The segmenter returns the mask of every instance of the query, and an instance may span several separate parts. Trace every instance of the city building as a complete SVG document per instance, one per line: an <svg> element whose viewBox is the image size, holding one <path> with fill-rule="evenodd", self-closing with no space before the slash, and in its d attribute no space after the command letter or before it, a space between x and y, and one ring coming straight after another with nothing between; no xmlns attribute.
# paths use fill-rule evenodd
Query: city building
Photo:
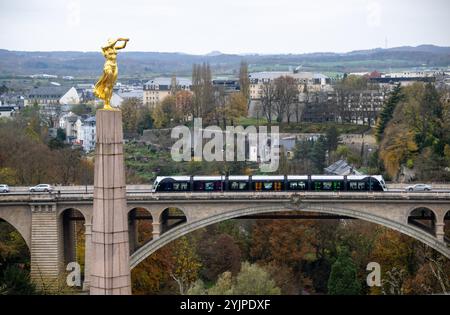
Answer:
<svg viewBox="0 0 450 315"><path fill-rule="evenodd" d="M347 161L343 160L339 160L337 161L326 168L324 168L324 170L325 174L330 175L337 175L341 176L352 175L362 175L362 173L361 173L356 170L355 170L353 166L347 163Z"/></svg>
<svg viewBox="0 0 450 315"><path fill-rule="evenodd" d="M191 91L192 85L192 80L185 78L175 78L176 82L176 87L172 87L173 82L174 78L163 77L159 77L148 81L144 84L143 89L143 103L153 108L167 96L173 94L173 91L177 91L182 90L187 91Z"/></svg>
<svg viewBox="0 0 450 315"><path fill-rule="evenodd" d="M25 105L25 97L21 94L20 94L13 92L8 92L1 95L0 96L0 105L7 106L14 106L19 108L20 109L24 107Z"/></svg>
<svg viewBox="0 0 450 315"><path fill-rule="evenodd" d="M250 99L255 100L261 99L263 95L263 88L264 84L269 83L280 77L285 76L289 76L295 79L298 85L299 93L304 92L305 86L309 92L332 91L331 80L330 78L324 75L319 73L305 72L301 72L293 71L295 72L283 71L271 71L267 72L258 72L249 74L250 84Z"/></svg>
<svg viewBox="0 0 450 315"><path fill-rule="evenodd" d="M0 106L0 118L9 118L13 117L18 109L18 107L12 106Z"/></svg>
<svg viewBox="0 0 450 315"><path fill-rule="evenodd" d="M85 152L89 152L95 149L96 141L96 116L92 116L85 119L83 119L80 117L78 118L76 123L77 135L76 143L82 146L82 147Z"/></svg>
<svg viewBox="0 0 450 315"><path fill-rule="evenodd" d="M72 112L69 112L69 113L62 115L59 120L59 128L63 129L65 131L66 137L66 142L70 144L77 140L78 136L78 134L79 126L77 126L77 122L79 118L79 116L78 116Z"/></svg>
<svg viewBox="0 0 450 315"><path fill-rule="evenodd" d="M233 79L214 79L213 81L212 79L213 88L214 86L215 90L219 90L223 91L226 95L233 93L239 92L240 91L240 87L239 80Z"/></svg>
<svg viewBox="0 0 450 315"><path fill-rule="evenodd" d="M51 86L47 87L38 87L31 90L28 95L26 100L25 105L33 105L34 103L46 105L46 104L57 105L62 104L66 105L70 105L79 104L80 100L78 93L74 87L69 88L60 86Z"/></svg>

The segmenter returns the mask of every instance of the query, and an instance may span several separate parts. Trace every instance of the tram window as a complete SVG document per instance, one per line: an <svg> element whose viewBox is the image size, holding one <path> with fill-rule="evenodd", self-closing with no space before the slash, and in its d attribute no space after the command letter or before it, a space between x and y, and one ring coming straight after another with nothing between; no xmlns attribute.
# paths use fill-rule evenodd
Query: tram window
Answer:
<svg viewBox="0 0 450 315"><path fill-rule="evenodd" d="M370 190L375 191L381 191L383 190L380 184L377 180L372 179L372 181L370 183L371 187Z"/></svg>
<svg viewBox="0 0 450 315"><path fill-rule="evenodd" d="M161 183L161 187L163 191L172 191L173 189L173 184L171 183Z"/></svg>
<svg viewBox="0 0 450 315"><path fill-rule="evenodd" d="M332 181L333 186L333 190L338 191L343 189L343 187L342 182L338 181L334 181L333 183Z"/></svg>
<svg viewBox="0 0 450 315"><path fill-rule="evenodd" d="M272 190L273 188L273 183L271 182L264 182L264 190Z"/></svg>
<svg viewBox="0 0 450 315"><path fill-rule="evenodd" d="M204 183L202 182L194 182L194 190L197 191L203 191L204 189Z"/></svg>
<svg viewBox="0 0 450 315"><path fill-rule="evenodd" d="M322 182L322 189L325 190L332 190L333 187L332 182Z"/></svg>
<svg viewBox="0 0 450 315"><path fill-rule="evenodd" d="M234 181L229 183L229 189L232 190L246 190L248 189L247 182L242 182Z"/></svg>
<svg viewBox="0 0 450 315"><path fill-rule="evenodd" d="M282 182L276 182L275 181L274 186L275 191L281 191L283 186Z"/></svg>
<svg viewBox="0 0 450 315"><path fill-rule="evenodd" d="M295 181L293 182L289 182L289 189L292 190L306 190L306 183L302 181Z"/></svg>
<svg viewBox="0 0 450 315"><path fill-rule="evenodd" d="M357 181L353 181L349 182L349 190L357 191L366 190L366 184L365 182Z"/></svg>
<svg viewBox="0 0 450 315"><path fill-rule="evenodd" d="M214 182L206 182L205 185L205 191L213 191L214 189Z"/></svg>
<svg viewBox="0 0 450 315"><path fill-rule="evenodd" d="M222 183L221 181L218 181L214 182L214 188L217 192L218 191L222 190Z"/></svg>
<svg viewBox="0 0 450 315"><path fill-rule="evenodd" d="M178 191L184 191L188 190L188 183L186 182L176 182L178 183L173 183L173 190Z"/></svg>

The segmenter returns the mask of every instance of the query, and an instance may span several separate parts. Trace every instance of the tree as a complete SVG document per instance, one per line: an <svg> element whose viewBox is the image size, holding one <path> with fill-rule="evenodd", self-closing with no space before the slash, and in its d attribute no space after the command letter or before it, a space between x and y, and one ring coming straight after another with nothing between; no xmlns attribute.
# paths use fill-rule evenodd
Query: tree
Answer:
<svg viewBox="0 0 450 315"><path fill-rule="evenodd" d="M212 287L207 290L208 295L230 295L234 294L233 285L233 281L231 272L224 272L224 273L220 275L216 283Z"/></svg>
<svg viewBox="0 0 450 315"><path fill-rule="evenodd" d="M296 81L293 77L287 76L282 76L274 80L276 101L275 106L275 112L277 116L277 122L282 122L283 118L286 116L288 124L290 121L290 117L292 113L292 105L298 97L298 86Z"/></svg>
<svg viewBox="0 0 450 315"><path fill-rule="evenodd" d="M266 117L270 125L272 123L274 111L274 105L276 97L275 90L275 86L273 82L264 82L262 85L262 92L261 99L262 111L263 113Z"/></svg>
<svg viewBox="0 0 450 315"><path fill-rule="evenodd" d="M201 265L198 259L193 246L188 241L186 237L183 237L175 241L176 243L172 256L172 260L170 265L169 272L170 276L174 279L177 284L179 289L179 293L182 295L186 294L192 284L196 281L198 272Z"/></svg>
<svg viewBox="0 0 450 315"><path fill-rule="evenodd" d="M327 150L330 152L336 150L338 146L340 141L339 139L340 135L338 130L337 129L333 124L331 127L327 128L326 133Z"/></svg>
<svg viewBox="0 0 450 315"><path fill-rule="evenodd" d="M31 295L36 293L36 289L30 278L29 271L23 270L16 266L7 266L0 278L0 291L1 289L0 295Z"/></svg>
<svg viewBox="0 0 450 315"><path fill-rule="evenodd" d="M212 76L210 67L208 63L204 63L201 65L193 64L192 81L192 86L193 96L192 100L193 108L193 117L201 117L207 120L212 120L213 118L215 108L214 103L214 93L212 81Z"/></svg>
<svg viewBox="0 0 450 315"><path fill-rule="evenodd" d="M245 61L241 61L239 73L239 79L240 91L245 98L248 104L250 97L250 83L248 69L248 65Z"/></svg>
<svg viewBox="0 0 450 315"><path fill-rule="evenodd" d="M147 124L143 122L148 120L148 109L143 104L141 99L135 98L130 98L123 101L121 107L123 124L123 128L125 132L132 133L139 133L140 129Z"/></svg>
<svg viewBox="0 0 450 315"><path fill-rule="evenodd" d="M225 108L225 112L224 119L227 119L234 123L241 117L243 116L247 116L247 100L243 93L239 92L240 93L235 93L231 94Z"/></svg>
<svg viewBox="0 0 450 315"><path fill-rule="evenodd" d="M346 248L342 248L336 261L332 266L330 276L328 282L328 294L333 295L357 295L361 293L361 285L357 278L357 270L347 249Z"/></svg>
<svg viewBox="0 0 450 315"><path fill-rule="evenodd" d="M247 262L243 262L240 271L234 279L231 272L225 272L220 275L215 285L214 285L206 291L210 295L277 295L281 293L280 289L275 285L275 281L271 279L269 273L261 267L256 264L251 264ZM197 290L197 292L202 290Z"/></svg>
<svg viewBox="0 0 450 315"><path fill-rule="evenodd" d="M211 238L210 233L205 232L205 236L202 240L198 247L199 256L203 258L201 260L203 268L201 272L200 272L203 278L208 281L215 281L219 275L226 271L231 271L234 275L238 272L240 267L241 251L235 241L230 235L223 233Z"/></svg>
<svg viewBox="0 0 450 315"><path fill-rule="evenodd" d="M164 98L161 103L157 104L152 113L153 124L157 128L164 128L172 126L175 123L180 123L183 119L183 114L176 105L176 96L169 95Z"/></svg>
<svg viewBox="0 0 450 315"><path fill-rule="evenodd" d="M326 165L326 148L327 142L325 137L321 136L314 142L314 144L310 153L309 158L312 162L315 168L316 172L321 173L325 167Z"/></svg>
<svg viewBox="0 0 450 315"><path fill-rule="evenodd" d="M177 92L175 96L176 98L176 110L182 113L183 119L186 120L190 119L193 112L192 93L188 91L182 90Z"/></svg>
<svg viewBox="0 0 450 315"><path fill-rule="evenodd" d="M396 86L385 104L384 104L379 116L376 127L375 135L378 142L381 142L383 135L388 123L392 119L394 111L397 105L402 99L402 90L400 84L396 85Z"/></svg>
<svg viewBox="0 0 450 315"><path fill-rule="evenodd" d="M394 179L404 175L404 180L445 180L450 178L448 172L443 171L447 165L445 157L445 149L450 143L448 134L450 118L448 114L448 104L444 103L443 91L436 90L434 86L429 84L416 83L402 89L402 98L396 106L391 119L385 127L380 143L379 155L388 174Z"/></svg>
<svg viewBox="0 0 450 315"><path fill-rule="evenodd" d="M281 292L279 288L275 286L275 281L271 279L269 273L262 268L256 264L251 264L247 262L243 262L241 266L241 270L236 278L236 282L233 288L233 293L237 295L279 295Z"/></svg>

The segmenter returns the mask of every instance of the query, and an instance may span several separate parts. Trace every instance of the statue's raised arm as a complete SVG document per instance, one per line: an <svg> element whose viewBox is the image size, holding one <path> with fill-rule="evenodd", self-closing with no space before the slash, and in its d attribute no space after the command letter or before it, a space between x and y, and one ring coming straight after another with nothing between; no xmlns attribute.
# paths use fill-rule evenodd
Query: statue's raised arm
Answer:
<svg viewBox="0 0 450 315"><path fill-rule="evenodd" d="M118 42L121 41L124 43L120 46L115 46L115 49L122 49L126 47L127 43L130 40L127 38L120 38L116 41Z"/></svg>
<svg viewBox="0 0 450 315"><path fill-rule="evenodd" d="M96 96L104 101L104 105L103 109L108 110L117 110L110 106L111 99L114 85L117 79L118 73L117 58L116 60L117 51L126 47L126 45L129 40L128 38L119 38L115 40L109 39L106 45L102 47L102 52L106 60L105 61L104 67L102 75L96 84L94 89L94 93ZM115 46L119 42L123 42L123 44L119 46Z"/></svg>

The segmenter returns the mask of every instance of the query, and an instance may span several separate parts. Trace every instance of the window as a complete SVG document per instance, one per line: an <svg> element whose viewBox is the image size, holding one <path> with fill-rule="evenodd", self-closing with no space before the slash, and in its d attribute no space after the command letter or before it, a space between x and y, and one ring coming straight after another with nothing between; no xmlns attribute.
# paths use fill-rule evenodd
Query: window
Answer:
<svg viewBox="0 0 450 315"><path fill-rule="evenodd" d="M338 191L343 189L343 186L341 181L315 181L313 184L314 190L319 191Z"/></svg>
<svg viewBox="0 0 450 315"><path fill-rule="evenodd" d="M239 181L233 181L229 183L229 189L232 190L238 191L241 190L248 190L248 184L247 182Z"/></svg>
<svg viewBox="0 0 450 315"><path fill-rule="evenodd" d="M359 181L352 181L350 182L349 183L349 190L355 191L359 191L366 190L366 187L365 182Z"/></svg>
<svg viewBox="0 0 450 315"><path fill-rule="evenodd" d="M306 182L302 181L290 181L289 184L289 189L292 190L306 190Z"/></svg>
<svg viewBox="0 0 450 315"><path fill-rule="evenodd" d="M173 190L178 191L187 191L188 189L189 184L186 182L175 182L177 183L173 183Z"/></svg>

